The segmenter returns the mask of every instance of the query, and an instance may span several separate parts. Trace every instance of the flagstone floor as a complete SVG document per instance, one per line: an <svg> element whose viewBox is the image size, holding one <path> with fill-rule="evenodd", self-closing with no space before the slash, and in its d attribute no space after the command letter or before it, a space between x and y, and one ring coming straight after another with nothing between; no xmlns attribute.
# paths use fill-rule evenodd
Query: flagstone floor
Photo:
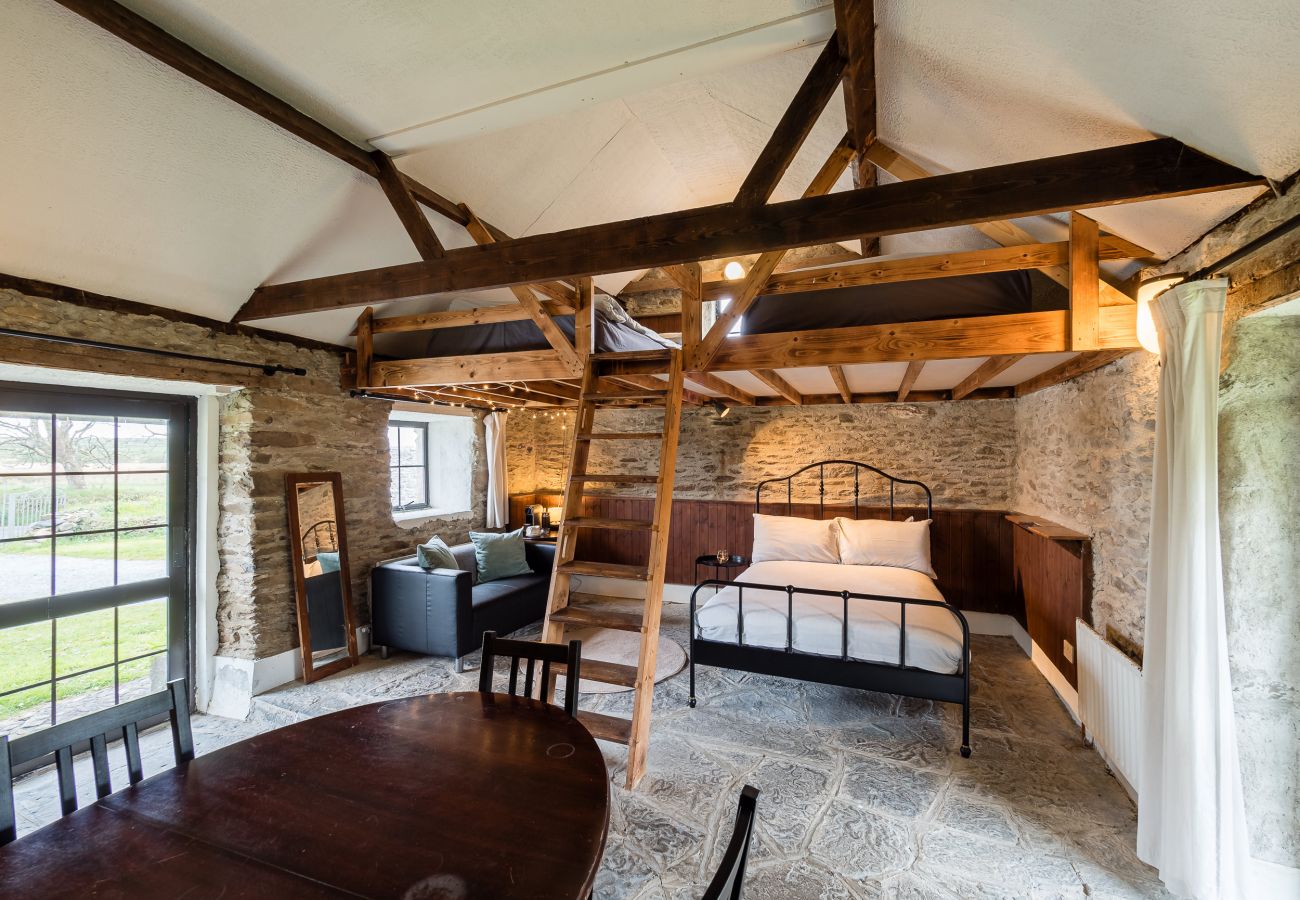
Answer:
<svg viewBox="0 0 1300 900"><path fill-rule="evenodd" d="M746 891L749 900L993 900L997 898L1169 898L1151 869L1135 859L1135 808L1045 683L1010 638L976 637L973 652L973 757L958 755L960 714L953 706L700 667L697 709L687 708L686 672L657 685L649 772L635 792L622 788L625 748L603 744L614 788L611 831L595 897L635 900L683 900L699 896L723 849L740 789L746 782L760 788L759 820ZM199 754L270 728L357 704L424 693L477 688L477 671L455 674L449 661L396 653L388 662L367 656L361 666L309 686L296 683L261 696L246 723L201 714L193 720ZM20 833L56 818L58 811L52 772L25 777L16 785ZM144 736L146 772L170 765L170 740L164 728ZM628 713L630 693L585 696L582 706L614 714ZM667 605L664 631L685 645L685 608ZM81 797L93 796L88 766L83 760Z"/></svg>

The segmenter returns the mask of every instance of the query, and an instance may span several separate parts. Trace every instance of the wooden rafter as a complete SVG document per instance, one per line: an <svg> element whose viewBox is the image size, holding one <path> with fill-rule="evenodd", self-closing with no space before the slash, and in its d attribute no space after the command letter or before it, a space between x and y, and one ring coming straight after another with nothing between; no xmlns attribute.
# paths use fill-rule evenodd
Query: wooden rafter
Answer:
<svg viewBox="0 0 1300 900"><path fill-rule="evenodd" d="M536 393L546 395L563 400L578 400L582 391L578 387L564 382L535 380L526 383L528 389Z"/></svg>
<svg viewBox="0 0 1300 900"><path fill-rule="evenodd" d="M1134 352L1130 349L1082 353L1047 371L1031 378L1015 386L1015 396L1020 397L1059 384L1106 365Z"/></svg>
<svg viewBox="0 0 1300 900"><path fill-rule="evenodd" d="M700 341L693 355L688 361L689 371L706 371L729 333L758 296L787 251L775 250L762 253L752 265L743 282L724 310L719 313L709 331ZM828 193L852 157L846 135L832 152L804 193L805 198L818 197Z"/></svg>
<svg viewBox="0 0 1300 900"><path fill-rule="evenodd" d="M907 368L901 380L900 385L895 395L895 400L902 403L908 399L914 385L925 366L925 360L914 360L908 363Z"/></svg>
<svg viewBox="0 0 1300 900"><path fill-rule="evenodd" d="M752 369L751 374L769 387L776 391L779 395L795 405L803 405L804 397L785 379L776 372L769 369Z"/></svg>
<svg viewBox="0 0 1300 900"><path fill-rule="evenodd" d="M1041 312L956 319L737 336L730 339L711 367L714 371L752 370L765 367L788 368L931 359L950 359L1069 351L1068 311ZM1132 349L1139 346L1136 336L1136 307L1101 307L1099 318L1099 349Z"/></svg>
<svg viewBox="0 0 1300 900"><path fill-rule="evenodd" d="M873 0L835 0L836 38L845 64L843 72L843 95L850 145L857 154L852 170L854 188L873 187L876 183L876 171L865 155L876 139L877 127L876 71L875 66L875 21ZM879 255L879 238L869 235L862 238L861 244L863 256Z"/></svg>
<svg viewBox="0 0 1300 900"><path fill-rule="evenodd" d="M510 288L522 308L542 333L546 340L564 362L577 374L582 369L583 361L574 345L559 327L530 288L522 285L515 285ZM471 237L482 247L496 244L496 238L474 214L467 210L468 220L465 226ZM590 315L591 289L590 278L580 280L585 287L586 311ZM590 340L589 324L584 333L586 340ZM578 307L582 308L581 286L579 292Z"/></svg>
<svg viewBox="0 0 1300 900"><path fill-rule="evenodd" d="M372 156L376 166L379 183L420 256L425 260L441 258L444 254L444 248L391 158L381 151L375 151Z"/></svg>
<svg viewBox="0 0 1300 900"><path fill-rule="evenodd" d="M1004 356L991 357L979 366L951 391L951 399L958 400L965 398L976 390L985 386L987 382L1004 372L1013 365L1023 359L1024 355L1008 355Z"/></svg>
<svg viewBox="0 0 1300 900"><path fill-rule="evenodd" d="M1070 243L1063 241L1052 243L1037 243L983 250L965 251L917 257L872 260L812 270L773 274L762 289L762 295L774 295L878 284L1050 267L1069 263ZM1107 237L1100 239L1100 259L1130 259L1129 242ZM706 292L705 299L715 299L722 289L715 287Z"/></svg>
<svg viewBox="0 0 1300 900"><path fill-rule="evenodd" d="M706 373L697 372L686 375L686 379L706 389L722 395L743 405L753 405L755 401L755 396L716 376Z"/></svg>
<svg viewBox="0 0 1300 900"><path fill-rule="evenodd" d="M802 83L741 186L733 202L740 206L758 206L767 202L815 124L839 81L845 66L835 35L831 36Z"/></svg>
<svg viewBox="0 0 1300 900"><path fill-rule="evenodd" d="M1209 191L1262 185L1264 180L1167 138L952 174L741 209L730 205L700 208L516 239L487 246L452 250L440 259L258 288L235 317L243 321L355 306L435 293L502 287L830 242L864 234L878 236Z"/></svg>
<svg viewBox="0 0 1300 900"><path fill-rule="evenodd" d="M1082 351L1098 349L1099 281L1098 255L1099 241L1099 229L1096 221L1075 211L1070 218L1069 262L1070 274L1069 302L1070 310L1070 349Z"/></svg>
<svg viewBox="0 0 1300 900"><path fill-rule="evenodd" d="M877 140L867 153L868 159L878 167L903 181L933 177L933 173ZM989 221L980 223L971 223L977 230L1004 247L1038 243L1035 238L1012 221ZM1129 297L1103 279L1099 284L1100 303L1104 306L1121 305L1134 302ZM1044 268L1042 273L1067 289L1070 285L1069 271L1066 264ZM1127 254L1125 258L1137 258L1150 256L1150 251L1116 236L1115 241L1128 245L1123 252Z"/></svg>
<svg viewBox="0 0 1300 900"><path fill-rule="evenodd" d="M844 372L842 367L837 365L831 365L829 369L831 377L844 403L852 403L852 392L849 386Z"/></svg>

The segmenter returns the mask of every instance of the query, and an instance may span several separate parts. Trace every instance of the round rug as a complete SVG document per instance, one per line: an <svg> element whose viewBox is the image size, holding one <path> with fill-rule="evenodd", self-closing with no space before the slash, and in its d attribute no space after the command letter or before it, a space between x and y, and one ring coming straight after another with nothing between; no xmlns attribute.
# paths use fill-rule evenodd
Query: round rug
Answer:
<svg viewBox="0 0 1300 900"><path fill-rule="evenodd" d="M577 639L582 641L581 657L583 661L596 660L632 666L638 665L640 633L594 627L566 629L565 640ZM684 668L687 659L685 650L673 640L661 634L659 640L654 681L658 683L678 673ZM579 686L580 693L611 693L632 691L631 687L594 681L583 678Z"/></svg>

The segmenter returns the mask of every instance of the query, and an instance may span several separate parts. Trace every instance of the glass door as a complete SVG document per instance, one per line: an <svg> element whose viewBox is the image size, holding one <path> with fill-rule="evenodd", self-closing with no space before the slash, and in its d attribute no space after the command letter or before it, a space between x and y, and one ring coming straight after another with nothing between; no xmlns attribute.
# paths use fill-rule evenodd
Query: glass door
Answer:
<svg viewBox="0 0 1300 900"><path fill-rule="evenodd" d="M33 387L0 383L0 734L15 735L33 731L161 689L169 679L189 675L193 569L191 514L194 478L192 454L193 399Z"/></svg>

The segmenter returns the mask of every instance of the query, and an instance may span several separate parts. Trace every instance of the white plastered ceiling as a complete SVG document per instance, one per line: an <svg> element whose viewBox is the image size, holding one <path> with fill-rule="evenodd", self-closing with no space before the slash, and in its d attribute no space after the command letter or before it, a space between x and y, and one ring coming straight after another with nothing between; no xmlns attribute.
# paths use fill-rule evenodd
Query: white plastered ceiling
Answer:
<svg viewBox="0 0 1300 900"><path fill-rule="evenodd" d="M834 25L828 3L817 0L463 2L303 0L129 0L127 5L346 135L400 155L400 168L512 233L531 234L727 200L733 194ZM10 0L0 30L0 116L0 270L228 320L258 284L415 261L417 254L372 180L153 60L48 0ZM1209 2L877 0L880 137L938 170L957 170L1105 146L1165 133L1246 169L1280 180L1299 166L1300 19L1291 0ZM1102 225L1167 256L1255 196L1237 191L1098 210ZM841 101L835 97L776 194L782 200L800 192L844 130ZM345 343L354 310L269 321L268 328ZM887 239L886 252L986 246L970 228ZM448 247L470 243L462 228L430 216ZM1059 237L1061 224L1041 220L1021 223L1041 237ZM446 296L402 305L407 309L445 307ZM508 302L507 292L491 292L468 302ZM597 281L615 291L632 273Z"/></svg>

